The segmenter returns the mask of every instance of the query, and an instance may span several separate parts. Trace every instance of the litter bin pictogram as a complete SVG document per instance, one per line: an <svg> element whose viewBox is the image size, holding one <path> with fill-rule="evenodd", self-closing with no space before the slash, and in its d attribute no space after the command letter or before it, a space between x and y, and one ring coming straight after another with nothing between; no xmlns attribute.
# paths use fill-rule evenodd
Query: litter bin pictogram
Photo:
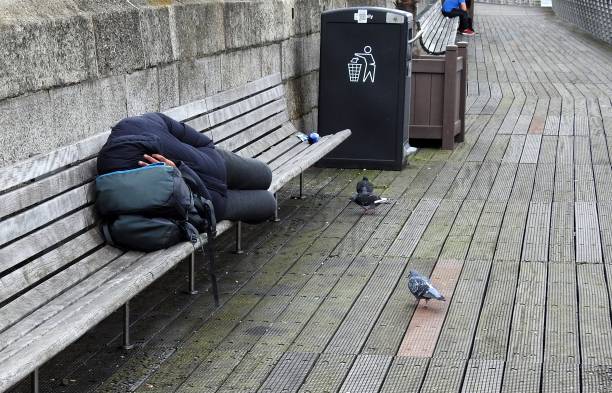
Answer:
<svg viewBox="0 0 612 393"><path fill-rule="evenodd" d="M348 64L348 68L349 78L350 82L359 82L361 72L362 64L359 63L359 58L355 57L351 59L351 60Z"/></svg>

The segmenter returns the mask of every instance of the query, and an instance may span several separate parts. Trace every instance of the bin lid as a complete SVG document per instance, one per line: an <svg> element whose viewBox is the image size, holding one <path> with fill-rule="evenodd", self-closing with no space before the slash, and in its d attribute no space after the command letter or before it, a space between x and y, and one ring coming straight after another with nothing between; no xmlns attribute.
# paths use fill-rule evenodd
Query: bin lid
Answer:
<svg viewBox="0 0 612 393"><path fill-rule="evenodd" d="M402 24L406 23L410 25L412 24L413 16L411 13L401 10L379 7L350 7L346 8L336 9L322 12L322 14L327 19L332 18L332 19L344 22L365 23L383 23Z"/></svg>

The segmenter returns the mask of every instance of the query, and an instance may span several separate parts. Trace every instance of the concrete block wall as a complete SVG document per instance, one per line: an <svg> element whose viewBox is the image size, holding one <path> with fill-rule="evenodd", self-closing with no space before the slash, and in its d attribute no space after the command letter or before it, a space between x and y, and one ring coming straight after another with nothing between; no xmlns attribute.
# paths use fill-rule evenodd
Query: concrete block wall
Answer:
<svg viewBox="0 0 612 393"><path fill-rule="evenodd" d="M0 2L0 146L0 167L43 153L106 130L123 117L171 108L276 72L281 72L286 87L290 116L297 126L306 130L316 129L318 87L320 11L343 7L367 5L393 7L393 1L382 0L104 0L22 0Z"/></svg>

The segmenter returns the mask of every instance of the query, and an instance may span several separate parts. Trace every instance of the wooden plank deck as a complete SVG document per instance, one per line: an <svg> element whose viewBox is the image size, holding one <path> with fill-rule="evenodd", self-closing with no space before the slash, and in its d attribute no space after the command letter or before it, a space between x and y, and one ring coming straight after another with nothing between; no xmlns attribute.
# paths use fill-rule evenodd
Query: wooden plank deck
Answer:
<svg viewBox="0 0 612 393"><path fill-rule="evenodd" d="M612 149L607 147L612 143L612 49L570 29L545 9L478 4L475 27L480 34L470 40L466 138L453 152L422 148L402 172L342 170L313 168L306 173L304 201L289 198L298 189L295 181L279 192L281 222L244 227L243 255L232 254L234 234L223 235L218 242L219 280L222 306L214 311L203 262L198 272L198 296L185 295L187 269L175 268L132 301L133 336L138 348L128 352L120 350L121 314L112 315L41 369L42 392L415 392L499 393L504 392L612 392ZM448 303L422 306L406 290L409 270L433 276L448 297ZM369 176L379 192L393 201L366 216L347 200L363 175ZM25 381L14 392L29 391Z"/></svg>

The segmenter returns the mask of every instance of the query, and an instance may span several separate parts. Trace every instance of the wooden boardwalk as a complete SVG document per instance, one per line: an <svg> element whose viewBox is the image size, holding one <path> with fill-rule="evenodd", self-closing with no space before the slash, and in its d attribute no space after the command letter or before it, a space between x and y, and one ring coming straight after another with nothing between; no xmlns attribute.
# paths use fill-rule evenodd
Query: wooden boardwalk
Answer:
<svg viewBox="0 0 612 393"><path fill-rule="evenodd" d="M282 190L281 222L245 228L245 255L232 255L233 235L222 236L219 243L221 308L214 311L204 268L199 274L200 295L185 295L187 266L173 270L133 301L133 336L140 346L129 352L120 351L121 314L116 313L41 369L42 391L57 392L402 392L460 392L612 392L612 164L612 49L565 26L549 12L538 9L478 4L476 28L481 34L471 39L466 140L453 151L422 148L405 171L395 172L311 169L305 177L307 200L289 199L296 185ZM362 175L368 175L381 193L395 202L367 216L347 201ZM407 275L411 268L432 277L450 301L422 307L407 291Z"/></svg>

